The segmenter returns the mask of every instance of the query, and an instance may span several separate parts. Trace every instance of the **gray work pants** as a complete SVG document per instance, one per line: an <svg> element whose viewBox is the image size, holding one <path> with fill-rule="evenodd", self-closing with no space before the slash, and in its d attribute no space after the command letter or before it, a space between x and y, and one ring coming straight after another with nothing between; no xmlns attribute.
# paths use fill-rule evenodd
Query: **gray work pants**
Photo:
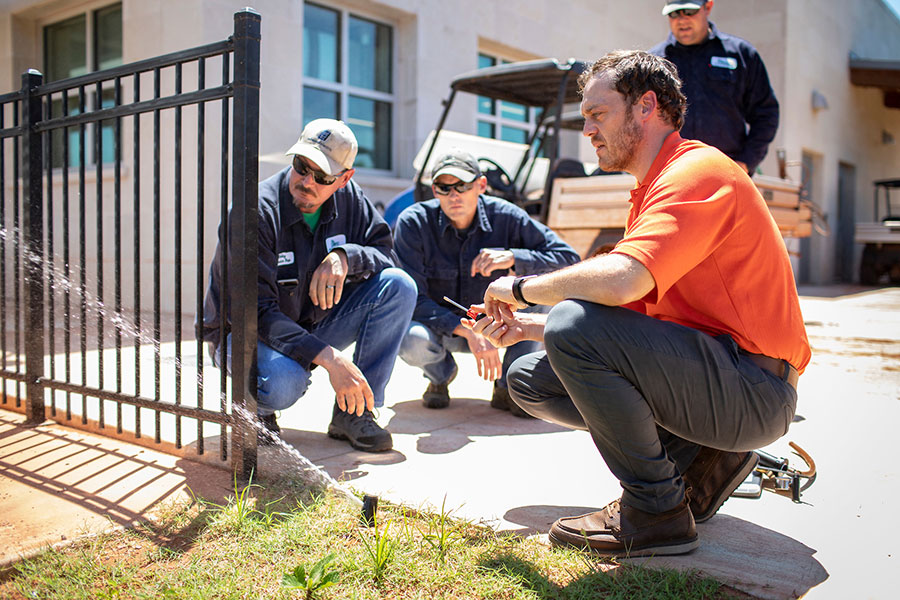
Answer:
<svg viewBox="0 0 900 600"><path fill-rule="evenodd" d="M522 356L510 366L508 381L511 397L530 415L575 429L587 429L611 472L622 482L624 503L645 512L660 513L676 507L684 498L683 473L703 445L727 451L745 451L765 446L787 433L796 407L796 391L785 381L750 361L729 335L714 337L684 326L655 319L627 309L568 299L553 307L548 316L544 340L546 350Z"/></svg>

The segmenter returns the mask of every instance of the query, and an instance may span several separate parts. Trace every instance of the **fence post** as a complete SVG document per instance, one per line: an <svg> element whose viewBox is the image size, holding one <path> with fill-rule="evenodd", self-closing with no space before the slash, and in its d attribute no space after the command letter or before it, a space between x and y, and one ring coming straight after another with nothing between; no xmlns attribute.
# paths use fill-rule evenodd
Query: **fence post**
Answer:
<svg viewBox="0 0 900 600"><path fill-rule="evenodd" d="M257 234L258 226L258 159L261 15L252 9L246 8L234 14L233 137L233 151L232 180L233 190L230 234L234 243L230 244L233 254L229 271L232 319L232 395L233 407L242 407L243 411L233 411L232 446L232 465L238 477L247 480L257 463L257 448L256 427L248 420L256 417L257 386L256 377L258 258Z"/></svg>
<svg viewBox="0 0 900 600"><path fill-rule="evenodd" d="M30 69L22 74L23 106L22 114L23 126L23 200L26 204L23 208L24 266L25 328L25 364L27 401L26 406L26 419L29 424L37 424L45 421L45 406L42 380L44 375L44 339L43 212L42 162L43 152L43 136L35 127L41 119L41 99L34 91L43 81L43 76L38 70Z"/></svg>

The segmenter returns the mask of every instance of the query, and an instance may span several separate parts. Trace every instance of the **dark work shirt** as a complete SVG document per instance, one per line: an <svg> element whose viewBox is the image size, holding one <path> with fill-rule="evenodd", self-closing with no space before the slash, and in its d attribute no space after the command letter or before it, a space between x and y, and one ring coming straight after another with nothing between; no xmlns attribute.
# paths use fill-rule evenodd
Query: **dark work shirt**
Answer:
<svg viewBox="0 0 900 600"><path fill-rule="evenodd" d="M384 269L395 266L390 228L355 182L351 180L322 205L320 219L315 231L311 231L293 200L289 190L290 166L259 184L258 271L258 340L299 362L304 368L309 369L312 361L327 345L310 332L329 312L314 305L308 294L310 281L315 270L330 251L338 247L346 253L348 270L343 296L347 297L355 283L365 280ZM221 337L218 327L218 314L223 258L222 248L218 246L210 271L210 282L204 305L204 322L203 339L218 344Z"/></svg>
<svg viewBox="0 0 900 600"><path fill-rule="evenodd" d="M462 314L441 299L445 295L465 306L481 303L490 281L511 273L506 269L496 270L486 277L479 274L471 277L471 264L483 248L511 250L515 258L514 271L517 276L548 272L579 261L579 255L546 226L533 220L524 210L503 199L480 195L473 224L465 231L457 230L443 212L437 199L414 204L400 213L394 233L395 248L400 264L415 281L418 288L418 296L413 318L438 334L449 336L459 324Z"/></svg>
<svg viewBox="0 0 900 600"><path fill-rule="evenodd" d="M684 126L680 132L682 138L699 140L719 149L734 160L745 163L752 174L765 156L769 145L775 136L779 119L779 107L770 83L764 63L754 47L743 39L721 32L710 22L710 35L703 43L690 46L679 44L671 32L666 40L650 49L651 54L664 57L674 63L683 82L683 89L688 105Z"/></svg>

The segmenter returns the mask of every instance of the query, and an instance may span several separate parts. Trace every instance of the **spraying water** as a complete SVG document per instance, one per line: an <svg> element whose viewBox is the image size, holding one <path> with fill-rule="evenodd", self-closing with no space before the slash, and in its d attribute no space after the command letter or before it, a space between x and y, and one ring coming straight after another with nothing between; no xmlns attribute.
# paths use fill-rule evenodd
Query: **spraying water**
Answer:
<svg viewBox="0 0 900 600"><path fill-rule="evenodd" d="M150 346L158 359L161 351L161 341L138 325L127 318L120 309L111 307L88 292L88 281L73 281L69 276L70 265L57 266L54 259L44 260L30 252L22 243L21 233L14 227L11 231L0 227L0 243L5 249L7 243L11 243L21 254L24 261L39 265L45 275L49 298L63 298L67 309L78 307L71 315L81 326L81 337L84 338L87 319L96 320L102 336L103 329L102 322L113 324L117 335L133 340L136 355L142 346ZM333 490L344 496L359 508L364 504L354 493L343 486L321 468L314 464L294 447L276 435L274 442L275 453L265 452L267 460L274 458L279 462L279 472L297 475L304 484ZM242 407L232 405L232 414L250 424L258 431L265 433L265 428L255 416ZM69 368L69 331L67 331L65 344L66 358L65 377L73 376L75 369ZM183 358L177 353L170 362L175 366L177 378L183 376ZM198 397L202 397L203 384L202 363L198 355L197 360ZM223 389L215 399L223 406L230 404ZM104 376L102 372L98 376L98 387L104 389ZM141 387L140 381L134 381L134 389L138 391ZM148 376L153 378L158 375L151 371ZM24 336L24 332L16 332L16 336ZM87 346L82 338L82 350ZM85 377L83 367L81 379ZM4 356L4 368L7 360ZM82 357L82 363L88 362Z"/></svg>

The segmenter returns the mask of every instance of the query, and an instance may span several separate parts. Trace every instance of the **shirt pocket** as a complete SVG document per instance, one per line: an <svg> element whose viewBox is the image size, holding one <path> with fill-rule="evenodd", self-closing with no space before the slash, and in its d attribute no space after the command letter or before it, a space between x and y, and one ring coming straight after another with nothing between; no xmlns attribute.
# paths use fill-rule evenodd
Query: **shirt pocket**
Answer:
<svg viewBox="0 0 900 600"><path fill-rule="evenodd" d="M444 261L436 261L424 266L424 274L429 291L431 296L449 295L456 294L456 287L459 280L459 271L457 266L448 263Z"/></svg>

